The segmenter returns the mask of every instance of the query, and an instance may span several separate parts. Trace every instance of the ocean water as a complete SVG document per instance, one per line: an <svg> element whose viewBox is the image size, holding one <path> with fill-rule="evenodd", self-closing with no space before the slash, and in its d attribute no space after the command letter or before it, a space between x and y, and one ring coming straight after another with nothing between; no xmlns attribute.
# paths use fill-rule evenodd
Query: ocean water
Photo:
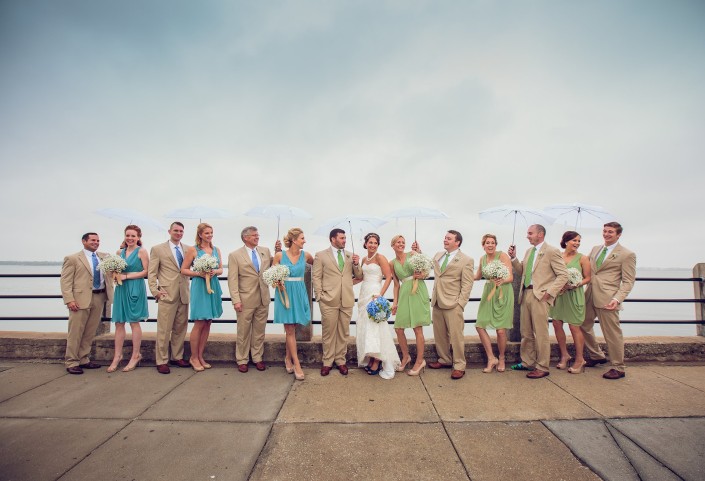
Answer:
<svg viewBox="0 0 705 481"><path fill-rule="evenodd" d="M695 306L691 303L633 303L625 303L621 318L625 320L695 320ZM0 317L25 316L67 316L67 311L61 299L0 299ZM694 295L693 282L637 281L629 298L634 299L656 298L661 299L692 299ZM0 295L60 295L59 277L51 278L0 278ZM685 336L696 335L696 325L673 324L622 324L625 336ZM0 320L0 330L13 331L63 332L67 330L67 321ZM60 266L11 265L0 265L0 274L60 274ZM637 277L678 278L692 278L692 269L659 269L639 268ZM236 333L236 324L214 324L211 332L226 333ZM469 302L465 311L465 319L474 319L477 313L478 301ZM224 313L222 319L235 319L235 313L230 301L223 301ZM470 297L479 297L483 287L483 280L475 283ZM267 326L267 333L283 333L283 326L271 324ZM157 307L154 301L149 301L150 318L156 318ZM148 332L156 331L156 323L142 323L143 329ZM465 324L466 335L476 335L474 324ZM229 297L226 281L221 280L224 296ZM314 302L314 319L320 319L320 311ZM314 325L314 335L320 335L321 325ZM432 337L432 327L424 329L427 337ZM273 302L268 318L273 319ZM386 295L391 298L393 292L391 286ZM427 281L430 293L433 281ZM355 336L355 328L351 325L351 335ZM412 330L407 330L407 336L413 336ZM353 319L357 318L357 308L353 313Z"/></svg>

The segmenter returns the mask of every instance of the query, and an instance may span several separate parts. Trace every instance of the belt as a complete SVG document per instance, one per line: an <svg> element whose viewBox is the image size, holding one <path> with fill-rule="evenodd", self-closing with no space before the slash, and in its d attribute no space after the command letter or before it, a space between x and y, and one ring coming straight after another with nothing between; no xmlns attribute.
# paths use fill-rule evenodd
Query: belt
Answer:
<svg viewBox="0 0 705 481"><path fill-rule="evenodd" d="M286 281L304 281L304 277L290 277L286 279L284 280Z"/></svg>
<svg viewBox="0 0 705 481"><path fill-rule="evenodd" d="M527 289L533 289L534 286L532 285L530 285L523 288L526 290Z"/></svg>
<svg viewBox="0 0 705 481"><path fill-rule="evenodd" d="M93 289L92 292L94 294L98 294L106 292L106 289L104 288L100 289Z"/></svg>
<svg viewBox="0 0 705 481"><path fill-rule="evenodd" d="M409 276L401 280L402 283L413 279L413 276Z"/></svg>

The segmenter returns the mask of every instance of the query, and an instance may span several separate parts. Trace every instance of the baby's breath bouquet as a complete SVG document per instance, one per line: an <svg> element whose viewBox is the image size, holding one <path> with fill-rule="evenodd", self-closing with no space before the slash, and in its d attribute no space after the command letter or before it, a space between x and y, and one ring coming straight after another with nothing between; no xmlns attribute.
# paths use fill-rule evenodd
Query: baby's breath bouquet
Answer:
<svg viewBox="0 0 705 481"><path fill-rule="evenodd" d="M369 318L376 323L381 323L387 321L391 315L391 307L387 299L383 297L377 297L369 302L366 307L366 310Z"/></svg>
<svg viewBox="0 0 705 481"><path fill-rule="evenodd" d="M208 294L212 294L214 292L211 285L212 272L219 267L219 262L218 258L208 254L204 254L204 255L194 260L192 268L193 271L205 273L206 286Z"/></svg>
<svg viewBox="0 0 705 481"><path fill-rule="evenodd" d="M110 255L102 258L97 267L105 275L112 274L113 279L118 285L122 285L122 281L119 274L123 272L128 267L126 262L120 255Z"/></svg>
<svg viewBox="0 0 705 481"><path fill-rule="evenodd" d="M496 259L488 263L482 267L482 274L485 279L492 281L498 279L503 280L509 278L509 270L504 263ZM496 283L487 298L487 300L491 300L497 289ZM502 292L500 289L499 298L504 297Z"/></svg>
<svg viewBox="0 0 705 481"><path fill-rule="evenodd" d="M433 263L432 259L424 254L416 253L410 256L409 263L415 273L420 273L426 278L433 268ZM414 279L412 289L412 294L416 293L418 285L418 279Z"/></svg>
<svg viewBox="0 0 705 481"><path fill-rule="evenodd" d="M578 287L582 283L583 279L582 273L579 269L571 267L567 269L568 271L568 283L572 288Z"/></svg>
<svg viewBox="0 0 705 481"><path fill-rule="evenodd" d="M288 267L282 264L278 264L270 267L263 272L262 275L264 282L268 285L276 288L283 305L288 309L290 307L288 295L284 282L290 275L290 271Z"/></svg>

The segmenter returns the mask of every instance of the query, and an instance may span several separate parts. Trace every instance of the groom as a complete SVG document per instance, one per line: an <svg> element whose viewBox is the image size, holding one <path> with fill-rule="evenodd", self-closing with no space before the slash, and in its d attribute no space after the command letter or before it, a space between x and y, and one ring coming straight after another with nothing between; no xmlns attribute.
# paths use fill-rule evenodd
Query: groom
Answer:
<svg viewBox="0 0 705 481"><path fill-rule="evenodd" d="M355 299L353 291L353 278L362 279L362 272L359 265L359 257L344 250L346 243L346 235L343 229L334 229L329 233L330 248L316 253L313 266L312 279L316 300L319 304L322 320L323 365L320 372L322 376L327 376L332 368L334 361L341 375L348 375L348 370L346 363L347 341L349 334L349 326Z"/></svg>

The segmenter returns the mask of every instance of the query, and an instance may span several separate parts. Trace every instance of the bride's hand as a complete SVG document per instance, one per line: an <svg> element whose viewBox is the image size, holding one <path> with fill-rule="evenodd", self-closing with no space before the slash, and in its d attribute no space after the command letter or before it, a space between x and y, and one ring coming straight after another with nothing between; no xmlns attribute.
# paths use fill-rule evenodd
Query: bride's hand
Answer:
<svg viewBox="0 0 705 481"><path fill-rule="evenodd" d="M381 296L377 295L372 295L372 298L373 300L378 298Z"/></svg>

